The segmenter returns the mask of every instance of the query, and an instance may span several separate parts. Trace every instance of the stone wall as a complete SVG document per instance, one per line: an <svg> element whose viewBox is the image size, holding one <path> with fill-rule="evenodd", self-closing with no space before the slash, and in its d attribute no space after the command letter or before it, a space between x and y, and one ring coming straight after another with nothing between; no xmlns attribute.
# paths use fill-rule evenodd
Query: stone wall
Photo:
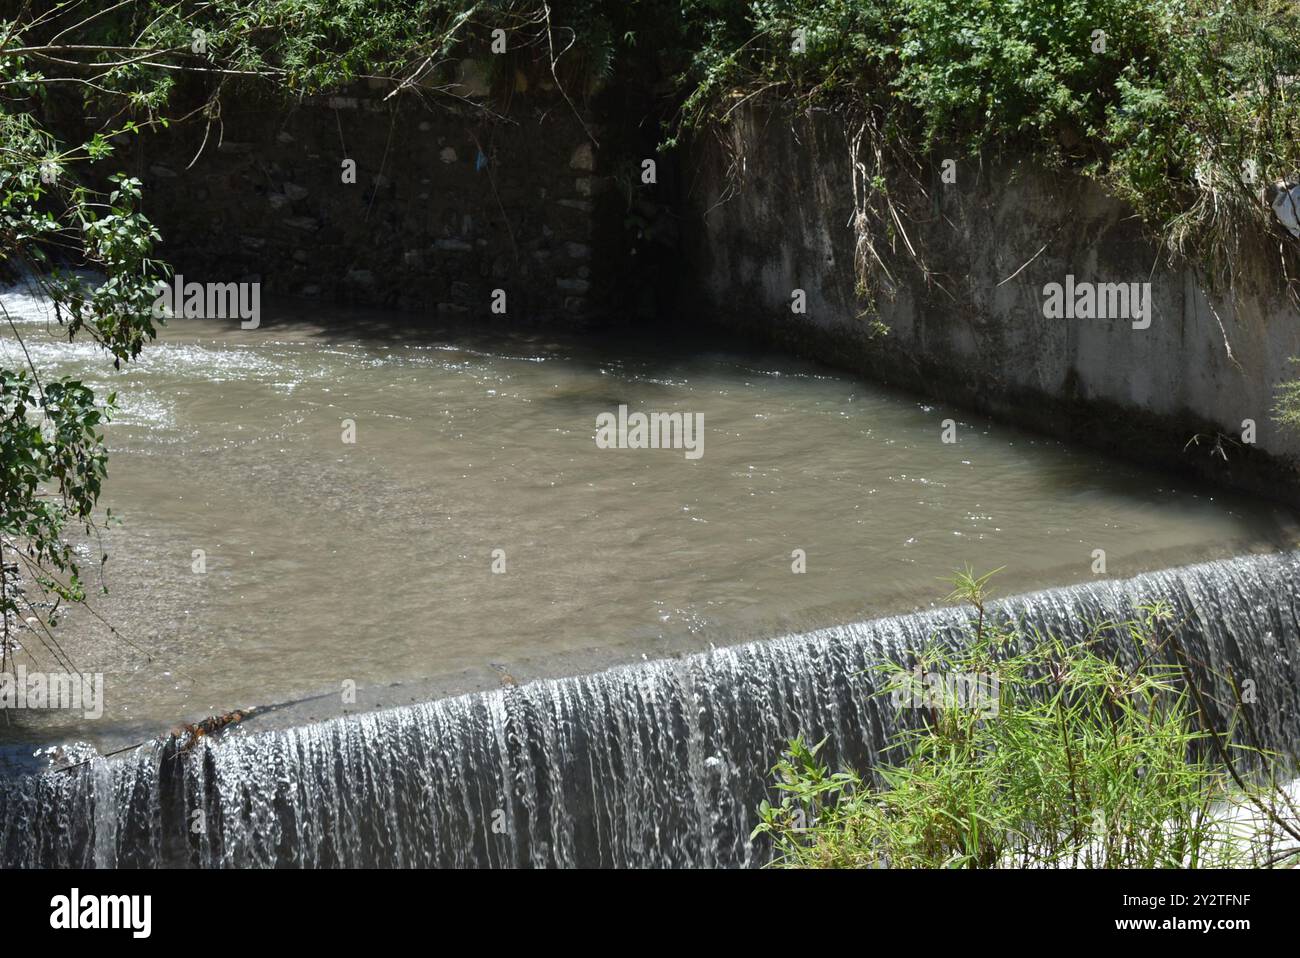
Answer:
<svg viewBox="0 0 1300 958"><path fill-rule="evenodd" d="M427 315L489 315L493 289L504 289L509 320L581 323L597 312L604 289L600 284L602 255L611 248L602 235L601 193L593 145L575 111L553 91L515 92L506 106L483 99L483 107L442 97L430 104L411 93L385 100L387 89L366 88L347 95L315 98L293 106L227 96L220 117L209 124L200 118L132 141L129 168L146 183L144 212L158 225L165 239L159 253L190 281L261 281L263 293L395 308ZM344 182L344 159L356 161L355 183Z"/></svg>
<svg viewBox="0 0 1300 958"><path fill-rule="evenodd" d="M1209 300L1188 268L1170 267L1125 207L1085 180L1009 160L956 159L956 183L942 183L938 156L929 182L895 189L910 220L906 236L877 227L873 236L893 283L877 265L870 276L894 292L877 298L882 335L866 314L854 262L856 239L849 124L833 114L796 115L753 109L743 113L724 145L704 144L692 159L686 261L692 264L692 303L705 319L891 383L1133 458L1192 472L1290 501L1300 500L1297 471L1300 437L1271 421L1277 383L1300 376L1290 357L1300 355L1300 316L1267 280L1252 281L1246 268L1234 302ZM1152 282L1153 318L1147 330L1121 319L1047 319L1044 314L1044 285L1067 277L1094 282ZM909 240L934 273L925 276L906 247ZM792 311L794 289L806 291L806 313ZM1244 419L1256 422L1256 443L1242 442Z"/></svg>

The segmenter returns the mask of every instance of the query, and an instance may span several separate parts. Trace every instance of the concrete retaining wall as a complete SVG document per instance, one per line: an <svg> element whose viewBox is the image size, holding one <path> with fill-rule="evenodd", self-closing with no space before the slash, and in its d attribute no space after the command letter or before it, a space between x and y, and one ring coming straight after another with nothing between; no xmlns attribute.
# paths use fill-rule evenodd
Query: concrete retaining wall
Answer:
<svg viewBox="0 0 1300 958"><path fill-rule="evenodd" d="M692 264L693 305L705 319L868 375L1127 456L1187 470L1289 501L1300 501L1300 437L1271 421L1276 383L1299 377L1300 315L1271 285L1252 288L1244 280L1234 302L1208 301L1189 268L1170 267L1124 206L1084 179L1019 163L955 157L956 183L941 182L939 156L924 198L916 188L898 194L920 225L908 225L908 236L935 274L926 280L897 233L884 262L895 279L895 296L877 300L887 335L874 335L855 281L850 127L834 114L797 115L754 109L740 116L725 147L706 143L691 160L687 262ZM1045 319L1043 286L1067 277L1097 283L1150 281L1154 309L1149 329L1135 329L1128 319ZM1256 423L1256 443L1242 443L1243 419ZM794 289L806 291L806 313L792 312ZM889 236L875 236L882 253L891 245Z"/></svg>

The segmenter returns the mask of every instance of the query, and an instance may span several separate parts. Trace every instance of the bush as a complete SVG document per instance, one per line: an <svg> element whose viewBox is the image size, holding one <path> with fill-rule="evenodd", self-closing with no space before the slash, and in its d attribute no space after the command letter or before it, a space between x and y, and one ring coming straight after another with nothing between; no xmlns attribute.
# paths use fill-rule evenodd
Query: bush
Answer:
<svg viewBox="0 0 1300 958"><path fill-rule="evenodd" d="M687 128L728 121L740 99L762 97L842 108L851 115L869 113L895 153L925 153L941 143L967 153L1016 147L1050 166L1069 166L1130 204L1170 251L1200 267L1210 287L1232 287L1243 249L1254 253L1253 262L1283 261L1272 277L1295 296L1297 243L1275 220L1268 201L1279 184L1300 182L1300 114L1295 104L1300 63L1300 8L1285 0L975 0L903 0L879 4L862 0L762 0L741 16L730 3L699 3L695 8L711 14L692 62L681 126ZM806 47L801 54L791 50L796 29L802 31Z"/></svg>
<svg viewBox="0 0 1300 958"><path fill-rule="evenodd" d="M1300 839L1300 815L1265 773L1273 757L1256 747L1233 743L1208 725L1202 697L1171 625L1169 608L1154 604L1136 621L1100 627L1085 641L1073 644L992 621L985 613L987 579L966 574L958 577L954 596L974 605L968 643L955 651L937 644L920 655L913 667L889 662L879 669L887 681L879 693L904 704L919 704L920 726L900 730L889 747L901 760L876 769L871 780L850 771L831 773L818 759L819 748L795 738L774 769L778 802L763 802L754 836L767 835L774 843L776 864L789 867L1221 867L1294 861L1300 851L1278 851L1282 841ZM960 701L928 684L918 700L917 670L926 676L988 676L982 699ZM1132 643L1137 667L1125 668L1094 650L1101 633L1116 630ZM1259 825L1244 832L1226 808L1245 809ZM1239 767L1252 764L1257 774L1249 782Z"/></svg>

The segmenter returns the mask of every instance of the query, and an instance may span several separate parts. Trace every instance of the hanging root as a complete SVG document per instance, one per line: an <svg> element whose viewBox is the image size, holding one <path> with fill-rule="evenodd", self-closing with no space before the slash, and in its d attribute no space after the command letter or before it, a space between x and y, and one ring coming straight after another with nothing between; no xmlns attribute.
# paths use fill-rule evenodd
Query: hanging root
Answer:
<svg viewBox="0 0 1300 958"><path fill-rule="evenodd" d="M900 243L928 284L944 289L929 266L918 243L913 242L906 224L917 222L894 200L889 183L908 179L919 195L927 195L914 170L918 165L914 156L895 145L891 148L888 139L869 108L851 130L848 145L854 207L849 223L855 235L854 272L856 293L863 302L862 318L876 315L880 296L893 300L900 284L882 254L882 244L887 243L889 254L897 254ZM888 329L877 321L877 329L884 331Z"/></svg>
<svg viewBox="0 0 1300 958"><path fill-rule="evenodd" d="M877 237L872 228L874 224L884 219L879 209L880 203L890 204L883 173L883 153L878 132L869 114L850 136L849 151L854 208L849 224L855 235L854 272L858 296L865 301L865 313L875 313L878 292L892 299L896 292L897 283L876 246ZM863 157L863 140L867 141L866 152L872 164L870 171ZM876 273L873 262L879 269L883 282Z"/></svg>

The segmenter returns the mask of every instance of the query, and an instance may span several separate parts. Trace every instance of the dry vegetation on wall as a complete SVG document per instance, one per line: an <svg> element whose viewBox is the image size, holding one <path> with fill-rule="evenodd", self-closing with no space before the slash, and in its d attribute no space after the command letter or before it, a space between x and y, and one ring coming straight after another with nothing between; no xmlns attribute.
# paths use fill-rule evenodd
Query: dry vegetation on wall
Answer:
<svg viewBox="0 0 1300 958"><path fill-rule="evenodd" d="M970 2L963 0L902 0L874 3L857 0L764 0L742 14L729 3L703 4L714 12L708 41L694 54L678 129L723 131L747 104L782 104L841 113L854 181L843 186L854 202L859 296L865 317L872 316L877 295L894 287L880 250L910 256L927 281L935 279L899 191L923 200L941 156L981 155L1005 151L1032 157L1041 166L1085 176L1132 207L1172 263L1190 264L1209 293L1222 300L1271 290L1300 307L1300 10L1287 0L1098 0ZM1300 421L1295 382L1280 389L1276 417L1289 425ZM735 150L736 138L717 135L724 147Z"/></svg>

